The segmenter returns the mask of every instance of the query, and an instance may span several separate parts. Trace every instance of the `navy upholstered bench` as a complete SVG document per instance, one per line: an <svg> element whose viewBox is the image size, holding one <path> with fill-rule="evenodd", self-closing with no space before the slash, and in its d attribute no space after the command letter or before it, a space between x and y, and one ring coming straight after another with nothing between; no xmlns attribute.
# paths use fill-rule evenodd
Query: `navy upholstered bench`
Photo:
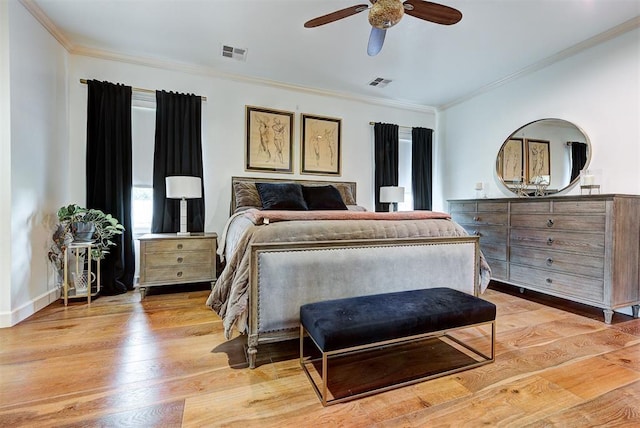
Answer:
<svg viewBox="0 0 640 428"><path fill-rule="evenodd" d="M324 406L340 402L478 366L494 361L495 323L496 305L476 297L450 288L433 288L356 297L312 303L300 307L300 362ZM434 374L430 374L399 383L391 383L382 387L337 398L328 396L329 369L328 362L329 358L397 344L421 340L429 338L440 338L470 356L470 363ZM483 353L466 344L459 338L452 337L451 332L472 328L491 330L487 353ZM307 333L321 354L321 358L305 357L304 343ZM315 368L314 363L321 363L321 368ZM470 334L472 338L477 339L478 334Z"/></svg>

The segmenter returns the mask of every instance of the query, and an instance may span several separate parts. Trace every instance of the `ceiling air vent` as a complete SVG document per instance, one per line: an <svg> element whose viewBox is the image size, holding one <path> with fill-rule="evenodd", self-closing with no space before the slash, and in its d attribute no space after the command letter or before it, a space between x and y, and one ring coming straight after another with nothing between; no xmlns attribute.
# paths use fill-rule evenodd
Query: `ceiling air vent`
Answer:
<svg viewBox="0 0 640 428"><path fill-rule="evenodd" d="M241 61L245 61L246 59L247 49L243 48L237 48L223 44L222 49L222 56L225 57L235 59Z"/></svg>
<svg viewBox="0 0 640 428"><path fill-rule="evenodd" d="M390 79L386 79L379 77L375 79L368 83L368 85L381 88L386 86L393 81Z"/></svg>

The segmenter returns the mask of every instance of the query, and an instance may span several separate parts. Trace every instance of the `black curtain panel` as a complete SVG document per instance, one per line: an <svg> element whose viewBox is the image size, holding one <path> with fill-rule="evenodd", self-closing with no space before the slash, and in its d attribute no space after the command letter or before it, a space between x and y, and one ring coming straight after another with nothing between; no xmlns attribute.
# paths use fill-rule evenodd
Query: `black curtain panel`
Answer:
<svg viewBox="0 0 640 428"><path fill-rule="evenodd" d="M414 210L432 210L432 142L433 130L431 129L417 127L412 129L412 180L413 206Z"/></svg>
<svg viewBox="0 0 640 428"><path fill-rule="evenodd" d="M156 91L156 122L153 179L153 210L152 233L171 233L178 232L180 227L180 215L179 200L166 198L165 177L170 176L186 176L203 177L202 147L201 136L201 97L190 94L183 94L161 91ZM187 200L187 231L192 232L204 232L205 209L204 190L201 198Z"/></svg>
<svg viewBox="0 0 640 428"><path fill-rule="evenodd" d="M571 160L572 164L571 177L571 182L579 176L581 171L586 164L587 160L587 144L580 142L571 142Z"/></svg>
<svg viewBox="0 0 640 428"><path fill-rule="evenodd" d="M132 153L131 108L132 87L122 85L90 80L88 84L86 173L86 208L98 209L118 219L125 229L123 234L115 236L113 240L116 244L101 263L101 285L103 294L120 294L132 289L135 269L135 263L131 221Z"/></svg>
<svg viewBox="0 0 640 428"><path fill-rule="evenodd" d="M389 203L380 203L380 187L385 186L398 186L398 168L399 146L399 126L394 124L374 123L375 156L375 211L388 211Z"/></svg>

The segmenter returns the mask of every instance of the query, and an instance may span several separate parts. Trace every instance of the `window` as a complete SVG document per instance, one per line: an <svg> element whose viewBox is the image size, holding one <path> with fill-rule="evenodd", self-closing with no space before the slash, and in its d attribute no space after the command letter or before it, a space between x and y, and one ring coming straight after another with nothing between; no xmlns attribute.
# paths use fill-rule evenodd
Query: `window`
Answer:
<svg viewBox="0 0 640 428"><path fill-rule="evenodd" d="M132 101L132 170L133 176L132 199L132 232L135 238L151 231L151 226L153 210L153 161L155 138L155 104L134 97Z"/></svg>
<svg viewBox="0 0 640 428"><path fill-rule="evenodd" d="M398 211L409 211L413 210L412 177L412 144L411 131L408 132L408 136L401 130L400 132L398 160L398 186L404 187L404 202L398 204Z"/></svg>
<svg viewBox="0 0 640 428"><path fill-rule="evenodd" d="M151 227L153 208L153 187L144 187L134 186L132 189L132 230L134 237L137 237L143 234L151 232Z"/></svg>

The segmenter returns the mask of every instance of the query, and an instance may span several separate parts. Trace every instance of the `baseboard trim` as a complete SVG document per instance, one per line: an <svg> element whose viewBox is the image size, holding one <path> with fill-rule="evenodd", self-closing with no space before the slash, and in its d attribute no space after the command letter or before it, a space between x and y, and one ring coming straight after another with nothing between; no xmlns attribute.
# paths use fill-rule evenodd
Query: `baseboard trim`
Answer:
<svg viewBox="0 0 640 428"><path fill-rule="evenodd" d="M60 298L60 291L57 287L53 289L49 290L32 300L10 312L0 312L0 328L6 328L11 327L26 319L50 304L56 301Z"/></svg>

